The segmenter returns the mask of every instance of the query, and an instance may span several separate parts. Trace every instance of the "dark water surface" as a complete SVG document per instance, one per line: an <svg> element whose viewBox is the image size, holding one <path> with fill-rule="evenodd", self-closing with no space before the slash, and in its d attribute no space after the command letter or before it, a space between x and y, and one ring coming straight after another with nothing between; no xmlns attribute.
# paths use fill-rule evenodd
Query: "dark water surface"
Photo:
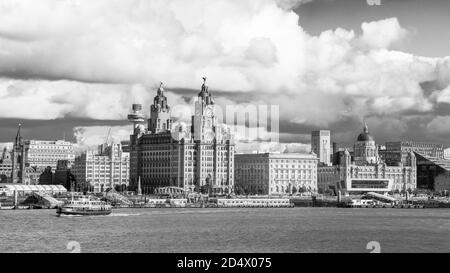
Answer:
<svg viewBox="0 0 450 273"><path fill-rule="evenodd" d="M125 209L115 210L108 216L76 217L56 217L55 210L0 211L0 252L70 252L67 247L69 242L75 241L80 244L81 252L371 252L365 248L370 241L380 242L382 252L450 252L450 209L350 209L328 208L248 209Z"/></svg>

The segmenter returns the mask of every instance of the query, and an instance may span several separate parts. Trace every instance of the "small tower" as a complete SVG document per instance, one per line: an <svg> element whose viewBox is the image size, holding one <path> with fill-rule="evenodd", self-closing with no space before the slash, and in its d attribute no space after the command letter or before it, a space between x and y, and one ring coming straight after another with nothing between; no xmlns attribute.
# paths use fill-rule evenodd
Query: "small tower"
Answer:
<svg viewBox="0 0 450 273"><path fill-rule="evenodd" d="M144 119L145 117L143 113L142 112L142 105L140 104L133 104L132 107L132 111L128 116L128 121L132 123L133 125L133 132L134 134L138 134L141 133L141 128L145 121Z"/></svg>
<svg viewBox="0 0 450 273"><path fill-rule="evenodd" d="M138 182L138 186L137 193L140 197L142 195L141 182L140 176L139 175Z"/></svg>
<svg viewBox="0 0 450 273"><path fill-rule="evenodd" d="M170 131L172 128L171 110L169 105L167 103L167 99L164 94L163 82L161 82L159 87L157 91L157 95L154 98L154 102L152 106L151 104L150 111L150 118L148 121L148 129L150 133L158 133Z"/></svg>

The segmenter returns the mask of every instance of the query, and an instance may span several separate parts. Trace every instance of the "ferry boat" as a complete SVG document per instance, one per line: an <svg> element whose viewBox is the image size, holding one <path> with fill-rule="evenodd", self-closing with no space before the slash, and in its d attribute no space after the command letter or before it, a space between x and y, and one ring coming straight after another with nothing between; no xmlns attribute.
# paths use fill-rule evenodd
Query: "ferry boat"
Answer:
<svg viewBox="0 0 450 273"><path fill-rule="evenodd" d="M112 210L112 206L103 201L93 200L88 197L82 197L77 200L73 200L65 202L61 207L57 207L57 216L66 215L91 216L96 215L107 215L111 214Z"/></svg>

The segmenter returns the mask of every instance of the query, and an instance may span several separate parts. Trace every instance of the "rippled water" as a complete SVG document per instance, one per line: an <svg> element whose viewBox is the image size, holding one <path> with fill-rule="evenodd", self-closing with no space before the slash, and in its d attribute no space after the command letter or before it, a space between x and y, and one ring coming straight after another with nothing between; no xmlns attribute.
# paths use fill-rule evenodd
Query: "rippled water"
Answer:
<svg viewBox="0 0 450 273"><path fill-rule="evenodd" d="M320 208L266 209L127 209L115 210L110 216L76 217L56 217L55 210L0 211L0 252L70 252L66 245L71 241L78 241L82 252L371 252L365 248L368 242L375 241L380 243L382 252L450 252L450 210L444 209L354 209Z"/></svg>

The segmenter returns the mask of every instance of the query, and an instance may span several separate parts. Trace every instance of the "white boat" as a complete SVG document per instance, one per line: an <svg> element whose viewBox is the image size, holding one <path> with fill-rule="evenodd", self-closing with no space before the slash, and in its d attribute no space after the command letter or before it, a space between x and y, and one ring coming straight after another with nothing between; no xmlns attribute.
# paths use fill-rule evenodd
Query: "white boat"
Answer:
<svg viewBox="0 0 450 273"><path fill-rule="evenodd" d="M75 200L73 199L64 203L63 205L57 208L57 212L58 216L65 215L93 216L94 215L107 215L111 214L112 210L112 206L105 202L97 200L93 200L88 197L84 196L79 199Z"/></svg>

